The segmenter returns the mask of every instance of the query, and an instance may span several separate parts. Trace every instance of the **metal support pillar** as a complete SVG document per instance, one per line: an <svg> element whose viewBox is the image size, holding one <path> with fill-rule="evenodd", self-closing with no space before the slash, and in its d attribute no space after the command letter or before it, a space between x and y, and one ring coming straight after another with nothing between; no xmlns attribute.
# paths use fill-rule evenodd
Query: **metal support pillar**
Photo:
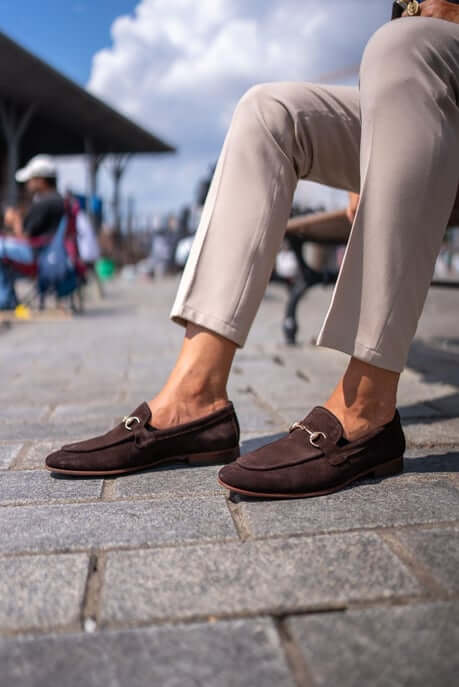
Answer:
<svg viewBox="0 0 459 687"><path fill-rule="evenodd" d="M130 154L115 154L111 156L111 162L110 169L113 180L113 187L112 206L113 220L115 235L121 235L121 196L120 191L122 178L125 172L131 156Z"/></svg>
<svg viewBox="0 0 459 687"><path fill-rule="evenodd" d="M87 191L88 200L87 213L94 228L98 229L92 205L92 198L97 196L98 184L98 172L101 164L104 159L105 155L95 153L93 142L89 139L85 139L85 147L88 164L88 193Z"/></svg>
<svg viewBox="0 0 459 687"><path fill-rule="evenodd" d="M18 193L15 175L19 165L20 155L20 142L27 128L36 109L35 105L30 106L24 110L20 110L11 103L0 101L0 120L1 126L7 145L7 185L6 200L7 204L12 206L16 205L18 197Z"/></svg>

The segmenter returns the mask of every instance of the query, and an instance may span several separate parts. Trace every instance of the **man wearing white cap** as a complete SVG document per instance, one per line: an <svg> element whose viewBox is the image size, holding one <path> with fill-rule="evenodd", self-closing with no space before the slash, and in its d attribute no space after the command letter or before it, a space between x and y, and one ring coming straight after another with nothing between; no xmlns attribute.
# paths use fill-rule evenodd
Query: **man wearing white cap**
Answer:
<svg viewBox="0 0 459 687"><path fill-rule="evenodd" d="M12 231L13 236L0 237L0 310L13 308L18 304L14 288L12 269L5 266L5 261L27 265L33 264L35 257L34 247L48 236L52 236L57 229L64 212L64 201L56 189L57 175L56 167L51 157L44 155L37 155L29 161L27 165L16 173L16 180L21 183L25 183L27 190L33 199L32 204L25 216L16 208L8 208L5 213L4 225Z"/></svg>

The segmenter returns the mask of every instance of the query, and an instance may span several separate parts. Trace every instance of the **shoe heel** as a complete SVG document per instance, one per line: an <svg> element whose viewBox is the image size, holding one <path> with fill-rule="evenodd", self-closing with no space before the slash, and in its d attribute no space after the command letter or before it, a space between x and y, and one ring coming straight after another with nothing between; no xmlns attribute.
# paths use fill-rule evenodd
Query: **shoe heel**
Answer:
<svg viewBox="0 0 459 687"><path fill-rule="evenodd" d="M238 445L237 447L220 451L202 453L190 455L186 458L189 465L200 466L226 464L232 462L240 456L240 449Z"/></svg>
<svg viewBox="0 0 459 687"><path fill-rule="evenodd" d="M371 474L374 477L386 477L396 475L402 473L404 468L403 461L403 456L396 459L387 462L375 467Z"/></svg>

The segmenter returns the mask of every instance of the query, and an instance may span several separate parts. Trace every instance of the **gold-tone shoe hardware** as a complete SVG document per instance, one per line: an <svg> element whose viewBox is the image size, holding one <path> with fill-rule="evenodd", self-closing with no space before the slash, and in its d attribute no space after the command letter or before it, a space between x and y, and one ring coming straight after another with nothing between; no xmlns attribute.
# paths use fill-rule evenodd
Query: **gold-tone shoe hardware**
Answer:
<svg viewBox="0 0 459 687"><path fill-rule="evenodd" d="M128 431L132 431L133 429L133 423L139 423L139 425L141 421L138 417L134 416L125 416L122 421L123 421L125 427Z"/></svg>
<svg viewBox="0 0 459 687"><path fill-rule="evenodd" d="M309 434L309 440L311 444L315 447L320 448L320 446L317 442L322 436L325 440L327 438L326 434L320 431L316 431L314 432L309 429L304 425L296 422L289 426L289 433L295 429L300 429L305 432Z"/></svg>

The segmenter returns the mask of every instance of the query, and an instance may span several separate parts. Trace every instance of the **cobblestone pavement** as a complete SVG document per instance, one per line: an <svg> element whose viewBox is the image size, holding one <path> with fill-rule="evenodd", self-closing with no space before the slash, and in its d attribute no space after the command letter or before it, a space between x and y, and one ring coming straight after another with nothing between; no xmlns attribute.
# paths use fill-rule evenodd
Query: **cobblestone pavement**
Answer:
<svg viewBox="0 0 459 687"><path fill-rule="evenodd" d="M179 349L182 331L166 319L177 284L174 278L149 284L113 282L106 300L89 305L85 316L56 322L17 323L0 331L1 375L0 398L0 687L147 687L190 687L401 686L444 687L456 685L459 672L459 331L457 291L432 290L401 383L400 406L409 443L405 474L382 481L367 480L337 494L319 498L285 502L231 499L216 483L216 468L163 469L103 480L54 477L42 468L45 455L63 442L104 431L161 387ZM300 344L294 348L283 345L280 324L286 294L276 284L269 289L246 346L237 356L230 391L242 424L244 452L273 438L325 399L344 367L344 355L313 347L310 339L318 330L332 292L318 289L302 302Z"/></svg>

